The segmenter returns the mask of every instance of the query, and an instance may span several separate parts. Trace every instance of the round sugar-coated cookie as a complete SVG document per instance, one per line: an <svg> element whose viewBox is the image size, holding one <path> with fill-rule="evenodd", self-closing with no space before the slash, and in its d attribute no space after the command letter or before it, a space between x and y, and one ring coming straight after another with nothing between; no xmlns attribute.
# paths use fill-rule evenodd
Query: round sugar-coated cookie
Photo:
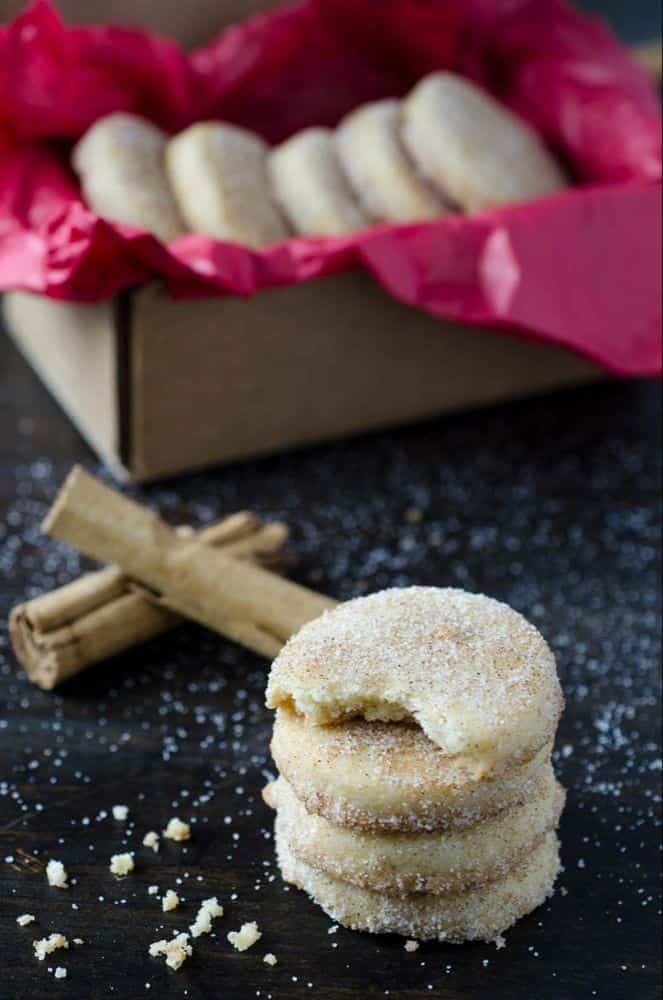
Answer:
<svg viewBox="0 0 663 1000"><path fill-rule="evenodd" d="M334 920L348 928L375 933L394 933L421 940L435 939L458 943L471 940L492 941L522 917L543 903L552 893L559 866L558 843L554 833L549 833L522 863L498 881L457 894L437 895L422 893L399 897L360 888L325 874L295 857L289 845L286 825L277 813L275 832L277 856L283 878L303 890Z"/></svg>
<svg viewBox="0 0 663 1000"><path fill-rule="evenodd" d="M531 759L492 775L476 770L473 760L460 754L449 756L427 737L418 726L404 723L385 723L350 720L337 725L319 726L287 709L279 709L276 714L271 749L276 765L310 813L316 813L339 825L375 830L412 832L439 829L464 829L525 801L533 792L549 764L552 743L545 744Z"/></svg>
<svg viewBox="0 0 663 1000"><path fill-rule="evenodd" d="M363 105L345 117L336 129L334 140L340 162L364 211L374 221L403 222L433 218L445 214L445 205L433 187L421 177L408 156L400 138L401 104L398 100L386 99Z"/></svg>
<svg viewBox="0 0 663 1000"><path fill-rule="evenodd" d="M455 893L502 878L528 856L557 824L564 804L564 791L555 780L552 768L548 766L525 802L463 831L441 831L412 833L387 833L346 828L332 824L323 817L309 813L282 776L262 792L266 802L277 810L291 851L295 858L332 877L359 887L394 895L403 895L420 892L439 894Z"/></svg>
<svg viewBox="0 0 663 1000"><path fill-rule="evenodd" d="M267 705L292 709L319 726L359 716L370 721L414 722L449 756L460 754L479 773L489 774L530 758L554 736L563 702L553 654L536 628L509 606L486 596L449 588L412 587L386 590L339 605L303 627L284 647L271 668L267 691Z"/></svg>
<svg viewBox="0 0 663 1000"><path fill-rule="evenodd" d="M104 218L149 231L164 243L170 242L185 232L186 226L180 214L164 168L164 154L168 138L162 130L142 117L126 112L115 112L97 120L86 132L73 149L71 160L73 168L79 176L83 193L89 207Z"/></svg>
<svg viewBox="0 0 663 1000"><path fill-rule="evenodd" d="M182 215L192 231L254 247L266 246L284 240L290 233L269 190L267 175L268 147L262 138L247 129L221 122L199 122L176 135L168 144L165 155L166 169Z"/></svg>
<svg viewBox="0 0 663 1000"><path fill-rule="evenodd" d="M362 229L369 225L369 220L362 210L342 170L335 151L331 130L323 128L307 128L272 150L269 157L269 174L273 193L294 231L302 235L319 236L334 236L348 234Z"/></svg>
<svg viewBox="0 0 663 1000"><path fill-rule="evenodd" d="M559 166L530 126L470 80L449 72L438 72L425 77L403 101L402 138L408 152L421 171L450 202L466 212L475 211L506 203L523 201L551 193L565 187L565 179Z"/></svg>

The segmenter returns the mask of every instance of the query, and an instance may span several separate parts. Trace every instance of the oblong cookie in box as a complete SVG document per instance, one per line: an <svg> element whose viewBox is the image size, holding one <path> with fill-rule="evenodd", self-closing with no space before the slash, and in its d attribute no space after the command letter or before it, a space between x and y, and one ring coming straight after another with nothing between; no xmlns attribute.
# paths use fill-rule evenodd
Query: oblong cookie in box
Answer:
<svg viewBox="0 0 663 1000"><path fill-rule="evenodd" d="M401 101L386 99L361 106L343 119L335 131L334 143L341 164L366 215L374 221L406 222L433 218L444 214L447 210L442 199L432 186L423 179L408 156L400 138L401 116Z"/></svg>
<svg viewBox="0 0 663 1000"><path fill-rule="evenodd" d="M475 211L501 204L528 200L559 190L566 184L562 170L533 129L525 122L468 79L449 72L439 72L424 78L403 101L403 141L410 155L421 171L452 204L467 212Z"/></svg>
<svg viewBox="0 0 663 1000"><path fill-rule="evenodd" d="M149 231L167 244L186 231L185 223L179 212L166 175L164 160L167 137L161 129L139 116L123 112L117 112L100 119L89 129L74 147L71 158L73 168L79 176L83 193L88 205L102 217Z"/></svg>
<svg viewBox="0 0 663 1000"><path fill-rule="evenodd" d="M192 231L254 247L261 247L279 242L289 235L287 226L271 196L267 176L267 145L257 134L234 125L214 122L200 122L181 132L168 143L165 156L167 172L181 212Z"/></svg>
<svg viewBox="0 0 663 1000"><path fill-rule="evenodd" d="M301 235L320 236L345 235L362 229L369 225L369 220L362 210L339 164L330 130L323 128L309 128L299 132L271 151L269 159L269 174L274 195L294 230Z"/></svg>

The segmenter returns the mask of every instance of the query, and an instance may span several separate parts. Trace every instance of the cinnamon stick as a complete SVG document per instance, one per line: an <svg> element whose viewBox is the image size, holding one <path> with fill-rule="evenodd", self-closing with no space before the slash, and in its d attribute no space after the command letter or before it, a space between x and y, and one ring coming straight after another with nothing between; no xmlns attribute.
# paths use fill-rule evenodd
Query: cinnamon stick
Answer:
<svg viewBox="0 0 663 1000"><path fill-rule="evenodd" d="M304 624L336 604L333 600L245 561L231 558L222 550L205 544L195 536L184 537L168 526L153 512L119 494L76 466L67 479L43 524L44 532L74 546L88 556L105 562L114 561L130 579L149 589L154 602L202 624L268 657L273 657L292 634Z"/></svg>
<svg viewBox="0 0 663 1000"><path fill-rule="evenodd" d="M91 665L165 632L182 622L181 616L154 601L153 596L138 587L115 565L86 574L73 582L15 607L10 614L10 636L15 653L31 681L43 689L49 690ZM264 524L253 512L239 512L200 530L195 537L201 543L220 548L229 556L236 559L254 559L265 565L274 565L282 556L282 547L287 535L287 527L281 523ZM176 531L181 537L193 537L192 529L181 528Z"/></svg>

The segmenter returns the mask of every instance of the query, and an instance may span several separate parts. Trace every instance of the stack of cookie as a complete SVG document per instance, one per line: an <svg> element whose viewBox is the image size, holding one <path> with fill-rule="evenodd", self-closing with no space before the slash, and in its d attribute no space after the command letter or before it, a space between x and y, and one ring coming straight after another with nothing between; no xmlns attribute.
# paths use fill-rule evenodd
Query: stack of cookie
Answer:
<svg viewBox="0 0 663 1000"><path fill-rule="evenodd" d="M560 866L555 832L565 795L554 777L550 757L562 701L553 655L538 631L516 612L493 599L452 589L416 587L382 592L344 604L304 627L284 648L272 667L267 694L268 706L277 709L271 750L281 776L265 789L265 799L276 811L276 850L284 879L307 891L333 919L350 928L376 932L393 932L420 939L492 940L549 896Z"/></svg>
<svg viewBox="0 0 663 1000"><path fill-rule="evenodd" d="M91 127L76 146L71 159L89 206L102 216L150 231L167 243L188 230L257 247L278 243L290 235L335 236L356 232L377 223L432 219L452 211L468 212L548 194L566 185L560 168L531 127L474 84L454 73L438 72L423 79L404 100L387 99L363 105L346 116L335 129L308 127L272 149L252 131L224 122L198 122L172 138L141 117L121 111L102 118Z"/></svg>

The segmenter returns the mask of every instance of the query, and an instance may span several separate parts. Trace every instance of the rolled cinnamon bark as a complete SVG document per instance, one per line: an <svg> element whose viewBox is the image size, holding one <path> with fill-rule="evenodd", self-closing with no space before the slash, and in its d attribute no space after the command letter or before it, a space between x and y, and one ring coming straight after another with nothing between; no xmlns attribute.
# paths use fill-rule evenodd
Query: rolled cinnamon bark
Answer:
<svg viewBox="0 0 663 1000"><path fill-rule="evenodd" d="M192 619L268 657L273 657L292 634L304 624L335 605L333 600L242 560L230 558L223 550L207 545L195 536L185 538L168 526L154 513L106 486L79 467L74 467L42 525L45 533L69 543L88 556L105 562L114 561L130 579L153 591L151 599L159 605Z"/></svg>
<svg viewBox="0 0 663 1000"><path fill-rule="evenodd" d="M165 632L181 623L182 617L155 602L153 596L133 584L117 566L110 566L99 571L87 574L69 584L15 607L10 614L10 636L15 653L31 681L43 689L49 690L91 665ZM282 547L288 533L286 525L277 522L265 524L252 512L239 512L203 529L194 536L198 542L221 548L229 556L236 559L254 559L265 565L273 565L282 559ZM191 529L180 528L176 533L184 537L194 537Z"/></svg>

